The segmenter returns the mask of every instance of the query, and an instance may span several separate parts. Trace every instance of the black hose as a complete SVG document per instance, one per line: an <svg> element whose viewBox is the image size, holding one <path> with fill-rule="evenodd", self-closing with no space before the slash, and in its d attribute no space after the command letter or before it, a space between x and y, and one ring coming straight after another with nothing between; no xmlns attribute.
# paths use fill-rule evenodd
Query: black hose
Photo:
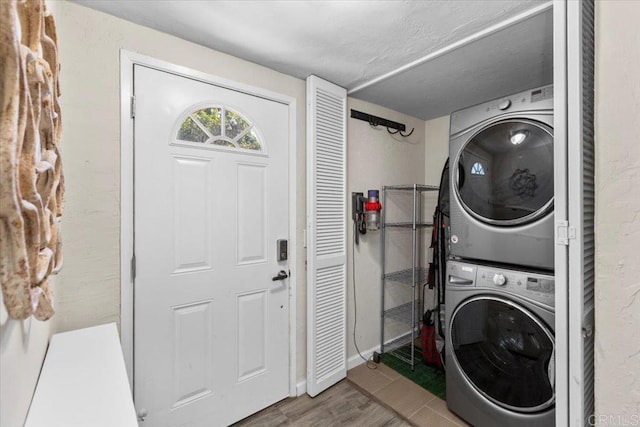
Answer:
<svg viewBox="0 0 640 427"><path fill-rule="evenodd" d="M446 272L447 252L447 242L445 217L449 217L444 211L445 207L448 211L448 206L443 206L443 190L448 192L452 184L450 181L450 168L449 159L447 159L444 165L441 175L438 197L438 205L434 217L434 226L437 227L437 246L436 244L437 276L436 282L437 288L437 297L438 333L443 339L445 335L443 326L442 309L445 303ZM462 184L464 181L464 168L458 168L461 175L459 179ZM445 180L449 180L449 184L445 185Z"/></svg>

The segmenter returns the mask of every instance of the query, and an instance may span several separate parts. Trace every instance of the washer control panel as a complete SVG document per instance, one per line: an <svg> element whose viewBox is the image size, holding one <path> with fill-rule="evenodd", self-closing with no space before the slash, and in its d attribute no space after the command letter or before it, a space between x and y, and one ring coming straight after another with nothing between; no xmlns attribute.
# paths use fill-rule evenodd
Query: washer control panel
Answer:
<svg viewBox="0 0 640 427"><path fill-rule="evenodd" d="M497 108L500 110L505 110L509 108L510 107L512 103L510 99L503 99L497 104Z"/></svg>
<svg viewBox="0 0 640 427"><path fill-rule="evenodd" d="M498 269L490 267L477 266L476 287L500 288L504 290L517 294L553 307L555 299L555 284L553 276L527 272Z"/></svg>
<svg viewBox="0 0 640 427"><path fill-rule="evenodd" d="M494 274L493 279L493 283L497 286L505 286L506 284L506 277L503 275L505 274Z"/></svg>

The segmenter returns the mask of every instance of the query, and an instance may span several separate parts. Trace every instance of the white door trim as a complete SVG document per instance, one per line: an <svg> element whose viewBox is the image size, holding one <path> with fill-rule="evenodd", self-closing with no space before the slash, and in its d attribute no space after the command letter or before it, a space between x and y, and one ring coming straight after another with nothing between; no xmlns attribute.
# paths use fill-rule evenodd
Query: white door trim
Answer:
<svg viewBox="0 0 640 427"><path fill-rule="evenodd" d="M296 99L291 97L191 69L127 50L121 49L120 54L120 180L121 184L120 195L120 293L121 297L120 318L121 343L130 384L133 391L133 329L134 291L132 275L132 258L134 254L133 215L133 184L134 170L133 141L134 129L131 111L133 90L133 68L135 64L141 65L206 83L260 97L287 105L289 110L289 219L289 264L290 274L289 303L290 307L289 334L289 353L290 357L289 378L289 396L296 397L297 351L296 335L297 263L297 219L296 196L297 189L296 164Z"/></svg>
<svg viewBox="0 0 640 427"><path fill-rule="evenodd" d="M569 425L569 339L568 335L569 321L568 317L569 297L569 271L568 246L561 243L558 238L557 232L559 225L568 222L568 184L567 179L568 151L567 140L568 136L567 99L567 60L569 53L567 49L567 0L554 0L553 7L554 105L554 214L555 222L554 226L555 242L555 328L556 350L555 358L556 372L555 384L556 402L556 425L561 426Z"/></svg>

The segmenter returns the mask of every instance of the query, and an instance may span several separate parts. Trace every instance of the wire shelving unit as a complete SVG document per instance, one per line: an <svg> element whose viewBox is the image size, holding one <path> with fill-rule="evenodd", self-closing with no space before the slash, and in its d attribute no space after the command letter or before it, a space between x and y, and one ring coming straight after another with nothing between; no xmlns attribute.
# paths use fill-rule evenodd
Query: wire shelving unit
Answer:
<svg viewBox="0 0 640 427"><path fill-rule="evenodd" d="M397 193L410 194L412 198L412 210L403 221L386 222L386 209L382 209L382 222L381 245L382 256L381 299L381 353L389 354L407 363L413 371L417 362L420 351L415 342L419 339L419 331L421 316L420 286L426 282L428 271L425 256L421 256L421 248L422 234L432 226L432 222L422 220L422 194L426 192L439 191L439 186L412 184L414 185L404 185L382 186L382 203L383 207L387 206L388 198ZM409 229L411 236L411 267L402 269L389 269L387 265L387 234L397 229ZM400 293L406 295L405 302L394 304L387 301L387 296L393 286L396 294ZM390 329L396 331L401 330L400 334L388 338L385 333Z"/></svg>

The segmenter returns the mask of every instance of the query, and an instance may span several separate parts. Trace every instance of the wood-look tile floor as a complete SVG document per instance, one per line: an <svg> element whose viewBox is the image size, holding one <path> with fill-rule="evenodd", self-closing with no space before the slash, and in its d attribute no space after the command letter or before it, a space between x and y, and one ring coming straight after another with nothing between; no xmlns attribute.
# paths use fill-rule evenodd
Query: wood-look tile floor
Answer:
<svg viewBox="0 0 640 427"><path fill-rule="evenodd" d="M236 424L236 426L257 426L264 427L287 426L308 426L313 427L336 426L358 426L367 427L380 426L457 427L468 425L447 409L445 402L383 364L377 364L374 370L364 364L348 371L347 380L342 381L314 398L305 395L295 398L286 399Z"/></svg>
<svg viewBox="0 0 640 427"><path fill-rule="evenodd" d="M325 426L398 427L410 425L391 410L384 407L360 391L347 380L343 380L314 398L305 395L295 398L286 399L236 424L236 426L257 426L264 427L287 426L323 427Z"/></svg>
<svg viewBox="0 0 640 427"><path fill-rule="evenodd" d="M384 406L392 409L404 419L409 421L413 425L420 427L449 427L468 426L465 422L449 411L444 401L385 365L381 363L375 365L376 369L370 369L365 363L349 371L347 378L366 393L376 399Z"/></svg>

